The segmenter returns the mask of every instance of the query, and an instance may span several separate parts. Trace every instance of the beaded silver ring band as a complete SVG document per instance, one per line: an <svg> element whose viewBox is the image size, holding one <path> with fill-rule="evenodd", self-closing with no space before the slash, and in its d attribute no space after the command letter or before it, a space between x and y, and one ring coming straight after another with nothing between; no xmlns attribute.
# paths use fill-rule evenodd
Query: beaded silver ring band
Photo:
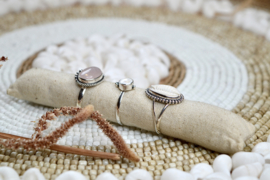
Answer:
<svg viewBox="0 0 270 180"><path fill-rule="evenodd" d="M116 108L116 119L118 123L118 124L122 125L122 123L120 119L120 111L121 101L123 97L125 92L129 91L134 90L136 86L135 87L133 79L129 78L125 78L120 80L118 80L120 81L115 83L115 84L121 92L119 97L118 100Z"/></svg>
<svg viewBox="0 0 270 180"><path fill-rule="evenodd" d="M171 86L165 85L153 85L145 91L146 95L149 99L153 100L153 112L154 124L155 130L157 134L160 134L161 132L160 128L161 118L163 114L169 105L178 104L179 104L184 101L184 96L175 88ZM156 117L155 108L155 102L157 102L165 104L158 117Z"/></svg>
<svg viewBox="0 0 270 180"><path fill-rule="evenodd" d="M86 88L91 87L98 85L103 82L104 78L104 76L101 70L97 67L88 67L88 68L81 70L78 71L75 75L75 79L77 83L81 88L79 94L77 102L77 107L81 107L82 102L86 89Z"/></svg>

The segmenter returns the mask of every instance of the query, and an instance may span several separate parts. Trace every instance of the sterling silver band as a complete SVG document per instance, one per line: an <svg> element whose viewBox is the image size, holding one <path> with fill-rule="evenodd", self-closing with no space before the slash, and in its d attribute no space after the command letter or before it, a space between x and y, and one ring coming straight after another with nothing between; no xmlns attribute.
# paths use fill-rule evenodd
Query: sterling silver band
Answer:
<svg viewBox="0 0 270 180"><path fill-rule="evenodd" d="M153 108L152 109L154 126L156 133L159 134L161 133L161 127L160 129L161 120L162 116L169 105L178 104L179 104L184 100L184 96L175 88L171 86L163 85L153 85L145 91L147 97L152 100L152 104ZM156 116L155 107L155 102L159 102L160 103L165 104L165 105L158 116L159 117Z"/></svg>
<svg viewBox="0 0 270 180"><path fill-rule="evenodd" d="M161 117L167 108L170 104L166 104L161 111L157 119L157 116L156 118L155 107L155 102L153 99L153 109L154 123L155 130L157 134L160 134L161 133L160 126L161 121Z"/></svg>
<svg viewBox="0 0 270 180"><path fill-rule="evenodd" d="M121 101L123 97L125 92L123 91L122 91L118 99L116 110L116 119L118 124L122 125L120 118L120 112L119 109L120 111Z"/></svg>
<svg viewBox="0 0 270 180"><path fill-rule="evenodd" d="M80 107L81 109L81 105L83 97L85 93L86 89L85 87L81 87L78 98L77 103L77 107Z"/></svg>
<svg viewBox="0 0 270 180"><path fill-rule="evenodd" d="M122 125L122 123L120 119L120 108L122 99L125 93L125 92L135 89L135 86L133 85L134 81L132 79L128 78L123 78L125 79L118 80L120 81L115 83L115 84L121 92L117 102L116 109L116 119L118 124Z"/></svg>

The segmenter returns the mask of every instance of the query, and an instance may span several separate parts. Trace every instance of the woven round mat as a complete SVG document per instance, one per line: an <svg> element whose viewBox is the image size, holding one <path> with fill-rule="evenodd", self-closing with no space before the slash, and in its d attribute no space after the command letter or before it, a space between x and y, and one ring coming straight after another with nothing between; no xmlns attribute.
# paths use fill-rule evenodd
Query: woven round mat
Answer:
<svg viewBox="0 0 270 180"><path fill-rule="evenodd" d="M229 23L205 18L200 16L178 13L174 13L167 10L146 8L118 7L103 6L101 7L90 7L76 6L31 13L10 14L0 18L0 34L19 28L31 25L39 24L72 18L107 17L122 17L136 19L142 19L161 22L182 27L206 37L220 44L228 49L236 55L245 64L248 74L248 89L242 99L232 111L254 124L256 128L256 132L246 143L245 151L249 151L259 142L265 141L270 132L270 77L270 43L263 38L236 28ZM150 142L131 144L130 146L141 158L140 163L134 163L122 158L120 161L104 160L96 158L67 154L49 150L28 152L22 149L15 151L9 150L2 147L0 150L0 165L13 167L21 176L29 167L38 167L47 179L54 179L60 174L68 170L75 170L81 172L90 179L94 179L101 173L106 172L110 172L120 179L124 179L125 175L137 168L148 170L152 174L155 179L160 179L160 176L166 169L174 167L188 172L195 164L203 162L211 164L215 158L219 153L211 151L199 146L177 139L163 137L163 139ZM113 146L101 146L74 146L78 148L110 152L117 152ZM29 67L29 65L22 65L22 67Z"/></svg>
<svg viewBox="0 0 270 180"><path fill-rule="evenodd" d="M160 84L165 84L177 87L180 85L183 80L185 76L186 70L185 65L179 60L175 57L171 55L168 53L165 54L169 57L171 64L170 63L169 75L165 78L160 81ZM39 53L40 52L36 53L30 57L28 58L22 63L17 72L17 78L21 76L24 72L32 68L32 63L38 55ZM43 50L39 51L42 52Z"/></svg>

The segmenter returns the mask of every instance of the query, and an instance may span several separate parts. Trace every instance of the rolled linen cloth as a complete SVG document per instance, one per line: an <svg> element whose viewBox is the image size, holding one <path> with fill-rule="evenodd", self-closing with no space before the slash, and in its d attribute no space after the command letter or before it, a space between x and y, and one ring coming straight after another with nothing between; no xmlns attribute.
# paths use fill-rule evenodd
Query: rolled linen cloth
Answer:
<svg viewBox="0 0 270 180"><path fill-rule="evenodd" d="M181 103L176 105L171 105L167 108L162 117L160 127L162 134L177 138L200 145L207 148L218 152L231 154L242 150L245 146L245 141L253 135L255 131L255 127L241 117L231 112L221 108L200 102L185 100ZM81 88L75 83L74 75L62 73L41 69L31 69L23 74L7 91L8 94L17 98L52 107L72 106L76 106L78 95ZM152 101L146 95L144 89L136 88L136 89L125 93L121 102L120 115L122 124L128 126L132 126L151 131L155 131L152 109ZM119 96L121 92L112 82L104 82L94 87L87 88L83 98L82 107L92 103L104 116L105 118L113 122L117 122L116 117L116 107ZM165 104L155 102L156 113L160 113Z"/></svg>

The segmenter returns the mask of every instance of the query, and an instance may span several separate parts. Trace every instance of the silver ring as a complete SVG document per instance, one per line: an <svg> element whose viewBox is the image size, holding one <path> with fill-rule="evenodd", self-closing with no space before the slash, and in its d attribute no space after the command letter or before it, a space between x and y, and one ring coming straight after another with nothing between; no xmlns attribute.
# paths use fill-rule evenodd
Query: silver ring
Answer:
<svg viewBox="0 0 270 180"><path fill-rule="evenodd" d="M122 125L122 123L120 119L120 111L121 101L123 97L125 92L135 89L135 87L133 79L127 78L123 78L125 79L118 80L120 81L115 83L115 84L121 92L119 97L118 100L116 108L116 119L118 123L118 124Z"/></svg>
<svg viewBox="0 0 270 180"><path fill-rule="evenodd" d="M147 97L153 100L153 109L152 107L153 112L154 124L155 130L157 134L160 134L161 132L160 128L161 118L163 114L170 104L179 104L184 101L184 96L175 88L171 86L165 85L153 85L145 91ZM155 102L157 102L165 104L158 117L156 117L155 108Z"/></svg>
<svg viewBox="0 0 270 180"><path fill-rule="evenodd" d="M78 71L75 76L75 79L77 83L81 88L79 94L77 102L77 107L81 107L82 101L87 87L92 87L97 85L103 82L104 78L104 76L101 70L97 67L88 67L88 68L81 70Z"/></svg>

